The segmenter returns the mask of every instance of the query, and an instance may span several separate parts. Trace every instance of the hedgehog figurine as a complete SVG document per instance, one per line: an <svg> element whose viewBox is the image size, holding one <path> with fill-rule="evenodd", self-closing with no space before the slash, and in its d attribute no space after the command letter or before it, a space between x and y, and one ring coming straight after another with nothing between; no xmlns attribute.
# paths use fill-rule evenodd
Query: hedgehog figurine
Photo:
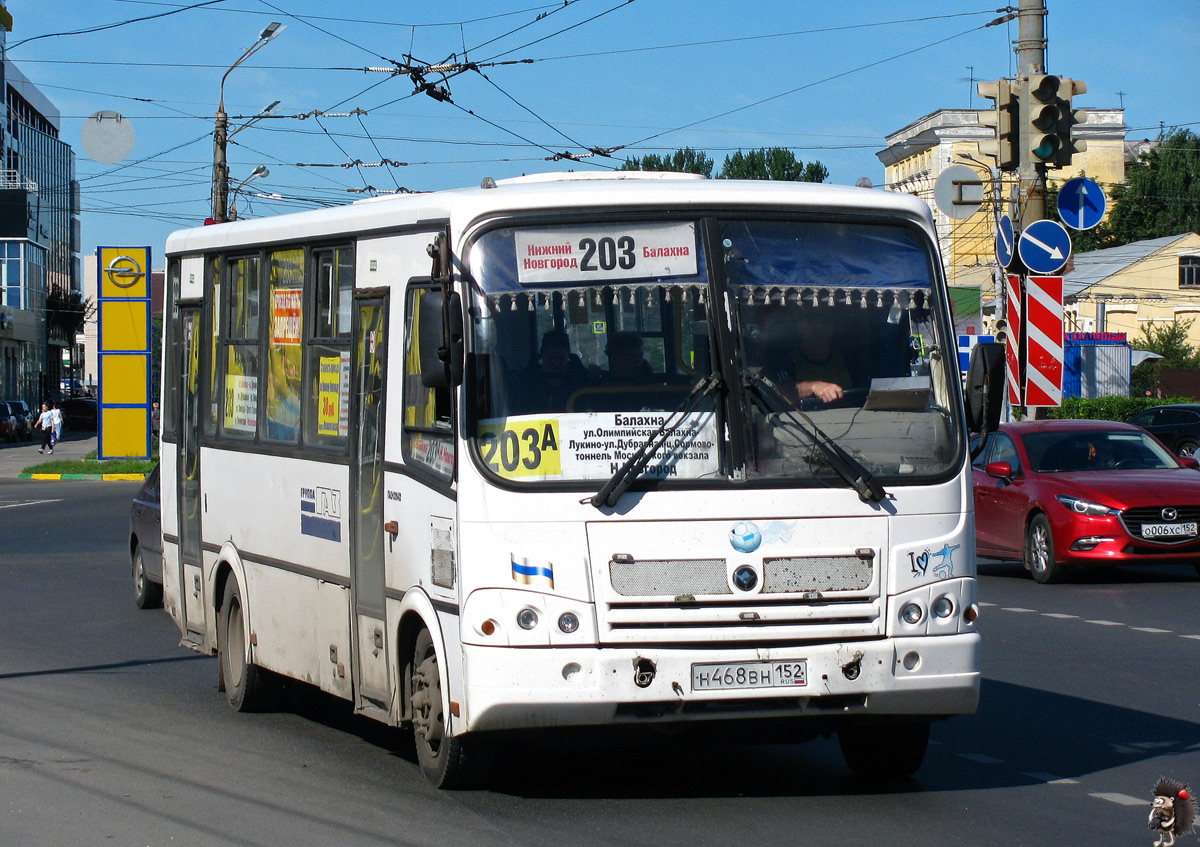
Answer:
<svg viewBox="0 0 1200 847"><path fill-rule="evenodd" d="M1154 798L1148 826L1159 834L1154 847L1172 847L1176 835L1185 835L1192 832L1196 816L1196 804L1189 791L1187 785L1167 778L1160 778L1153 790Z"/></svg>

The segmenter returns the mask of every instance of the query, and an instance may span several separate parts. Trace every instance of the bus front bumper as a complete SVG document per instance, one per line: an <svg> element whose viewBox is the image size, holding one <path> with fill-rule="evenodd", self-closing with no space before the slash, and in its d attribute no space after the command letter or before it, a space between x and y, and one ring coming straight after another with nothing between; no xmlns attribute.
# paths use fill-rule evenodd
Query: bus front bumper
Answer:
<svg viewBox="0 0 1200 847"><path fill-rule="evenodd" d="M747 648L606 647L602 648L501 648L463 645L465 691L461 693L460 718L453 721L452 733L521 729L726 719L886 716L942 717L975 712L979 695L979 634L971 633L830 644Z"/></svg>

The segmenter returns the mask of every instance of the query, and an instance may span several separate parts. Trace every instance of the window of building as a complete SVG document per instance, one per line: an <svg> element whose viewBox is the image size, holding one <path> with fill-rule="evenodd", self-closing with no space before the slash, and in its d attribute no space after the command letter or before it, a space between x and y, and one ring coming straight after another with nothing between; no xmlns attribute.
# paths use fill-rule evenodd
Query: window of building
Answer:
<svg viewBox="0 0 1200 847"><path fill-rule="evenodd" d="M1200 288L1200 256L1194 255L1183 255L1179 257L1179 288Z"/></svg>
<svg viewBox="0 0 1200 847"><path fill-rule="evenodd" d="M17 241L0 242L0 304L16 309L31 308L24 293L23 277L20 258L21 252L21 243Z"/></svg>

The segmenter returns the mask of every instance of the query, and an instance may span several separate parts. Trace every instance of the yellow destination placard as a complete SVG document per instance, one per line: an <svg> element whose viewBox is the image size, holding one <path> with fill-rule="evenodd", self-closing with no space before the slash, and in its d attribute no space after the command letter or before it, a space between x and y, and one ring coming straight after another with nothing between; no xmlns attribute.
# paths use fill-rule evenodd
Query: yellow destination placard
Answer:
<svg viewBox="0 0 1200 847"><path fill-rule="evenodd" d="M561 461L559 423L558 419L521 419L506 421L502 424L484 424L480 426L480 447L484 461L499 475L504 478L547 477L561 476Z"/></svg>

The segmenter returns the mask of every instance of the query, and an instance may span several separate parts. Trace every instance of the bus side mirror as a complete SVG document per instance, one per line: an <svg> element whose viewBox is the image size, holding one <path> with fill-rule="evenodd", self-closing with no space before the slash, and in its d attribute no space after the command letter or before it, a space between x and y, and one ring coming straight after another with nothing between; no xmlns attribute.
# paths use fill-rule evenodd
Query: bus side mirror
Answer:
<svg viewBox="0 0 1200 847"><path fill-rule="evenodd" d="M972 348L967 376L966 397L969 430L984 435L998 428L1003 406L1005 383L1005 344L996 342L979 342ZM984 442L982 436L979 443Z"/></svg>
<svg viewBox="0 0 1200 847"><path fill-rule="evenodd" d="M428 388L445 389L459 384L462 380L464 353L463 324L461 300L457 292L452 293L447 305L442 290L430 289L420 293L418 312L418 347L421 364L422 385Z"/></svg>

